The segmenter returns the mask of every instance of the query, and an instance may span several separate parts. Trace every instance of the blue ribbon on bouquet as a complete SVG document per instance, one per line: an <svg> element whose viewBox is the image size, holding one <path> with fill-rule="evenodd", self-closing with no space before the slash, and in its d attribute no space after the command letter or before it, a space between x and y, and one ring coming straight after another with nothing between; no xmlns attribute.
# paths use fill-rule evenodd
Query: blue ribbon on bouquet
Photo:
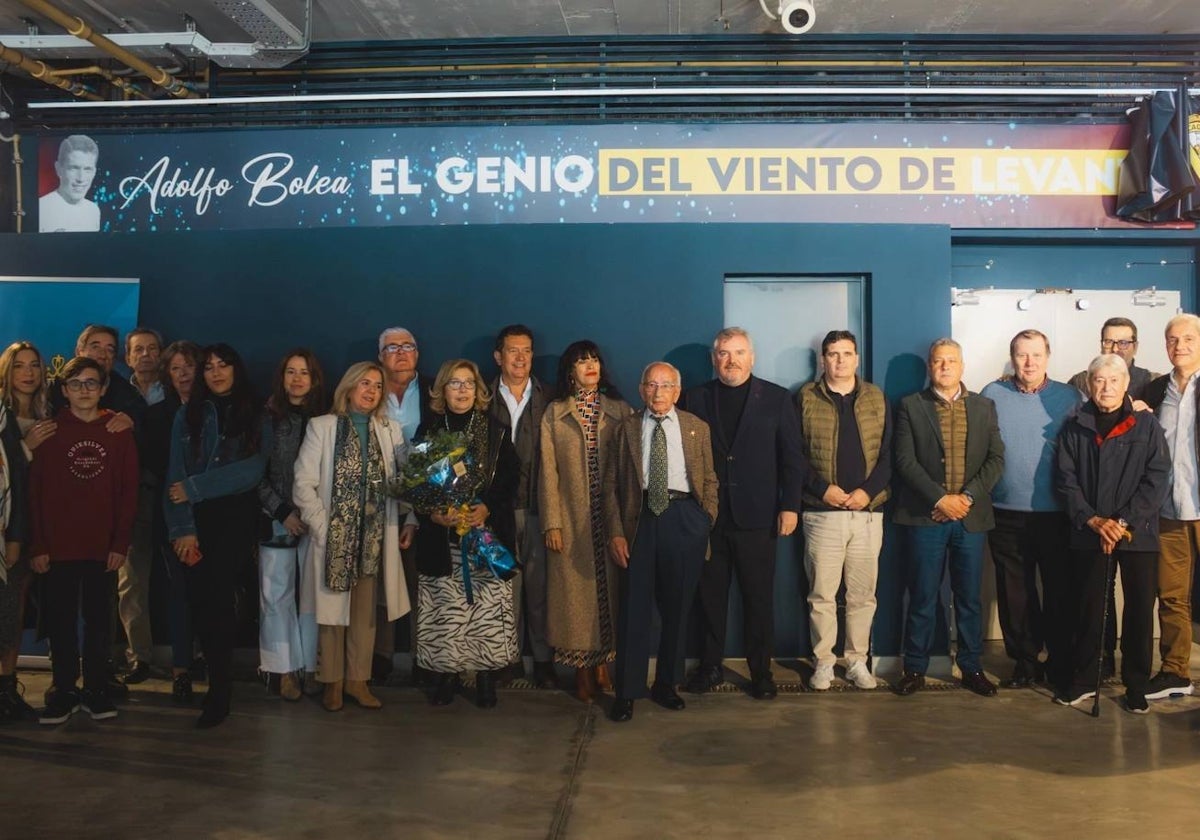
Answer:
<svg viewBox="0 0 1200 840"><path fill-rule="evenodd" d="M460 548L462 556L462 574L467 604L474 604L470 569L472 565L479 570L486 568L498 579L504 581L512 579L520 569L520 565L510 550L502 544L492 530L485 526L470 529L460 540Z"/></svg>

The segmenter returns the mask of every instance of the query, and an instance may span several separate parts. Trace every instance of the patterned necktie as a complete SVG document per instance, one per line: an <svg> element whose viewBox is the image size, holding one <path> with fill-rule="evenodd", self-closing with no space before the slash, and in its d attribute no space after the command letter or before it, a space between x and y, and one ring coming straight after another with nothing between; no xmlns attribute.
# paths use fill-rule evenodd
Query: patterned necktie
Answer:
<svg viewBox="0 0 1200 840"><path fill-rule="evenodd" d="M669 505L667 449L665 432L662 425L664 417L651 416L656 425L652 433L649 462L647 490L649 509L657 516L662 514Z"/></svg>

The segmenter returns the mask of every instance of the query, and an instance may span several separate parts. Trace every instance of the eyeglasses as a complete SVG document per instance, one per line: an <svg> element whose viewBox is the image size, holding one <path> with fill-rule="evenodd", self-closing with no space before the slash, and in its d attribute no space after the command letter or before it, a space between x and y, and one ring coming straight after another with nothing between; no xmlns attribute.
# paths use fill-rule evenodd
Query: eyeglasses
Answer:
<svg viewBox="0 0 1200 840"><path fill-rule="evenodd" d="M1119 340L1101 339L1101 347L1107 349L1116 348L1122 350L1127 350L1137 343L1136 339L1123 339Z"/></svg>
<svg viewBox="0 0 1200 840"><path fill-rule="evenodd" d="M385 354L392 355L400 353L411 353L417 351L417 346L415 343L408 342L397 344L387 344L382 349Z"/></svg>
<svg viewBox="0 0 1200 840"><path fill-rule="evenodd" d="M476 382L474 380L453 379L446 381L446 387L456 391L467 390L475 390L476 386Z"/></svg>
<svg viewBox="0 0 1200 840"><path fill-rule="evenodd" d="M70 392L75 393L82 391L95 392L100 389L101 385L100 380L90 379L81 380L79 379L71 379L64 384Z"/></svg>
<svg viewBox="0 0 1200 840"><path fill-rule="evenodd" d="M673 390L680 387L677 383L669 382L660 382L653 381L643 383L643 386L649 390Z"/></svg>

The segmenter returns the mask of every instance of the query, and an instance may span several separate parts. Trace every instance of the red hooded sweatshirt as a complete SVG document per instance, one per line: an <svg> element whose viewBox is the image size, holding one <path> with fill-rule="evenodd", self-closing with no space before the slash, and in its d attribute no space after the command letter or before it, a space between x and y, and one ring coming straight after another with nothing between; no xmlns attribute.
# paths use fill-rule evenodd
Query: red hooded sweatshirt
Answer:
<svg viewBox="0 0 1200 840"><path fill-rule="evenodd" d="M57 430L34 451L30 473L31 540L28 557L49 554L50 561L85 560L107 561L109 552L128 555L136 516L139 475L135 440L131 430L112 434L104 428L114 413L103 409L91 423L82 421L64 407L56 416Z"/></svg>

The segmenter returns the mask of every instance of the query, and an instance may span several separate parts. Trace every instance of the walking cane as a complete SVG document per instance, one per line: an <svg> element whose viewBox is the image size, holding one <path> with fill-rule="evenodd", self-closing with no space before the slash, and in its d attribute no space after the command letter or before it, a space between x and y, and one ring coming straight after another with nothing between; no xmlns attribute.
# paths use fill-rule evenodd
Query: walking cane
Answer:
<svg viewBox="0 0 1200 840"><path fill-rule="evenodd" d="M1102 645L1109 617L1108 605L1109 601L1107 594L1111 585L1110 580L1115 573L1114 562L1114 552L1105 552L1105 575L1102 593L1103 606L1100 639ZM1102 682L1103 666L1103 655L1097 659L1097 667L1096 686L1091 713L1091 717L1098 718L1100 714L1100 690ZM1122 539L1132 542L1132 534L1129 530L1125 530L1122 535Z"/></svg>
<svg viewBox="0 0 1200 840"><path fill-rule="evenodd" d="M1103 603L1102 620L1099 638L1103 647L1103 642L1109 617L1108 605L1109 601L1107 594L1110 586L1109 581L1113 572L1113 551L1104 553L1105 563L1105 571L1104 586L1101 592L1101 596ZM1097 667L1096 682L1091 713L1091 717L1098 718L1100 714L1100 690L1103 676L1103 654L1097 657Z"/></svg>

